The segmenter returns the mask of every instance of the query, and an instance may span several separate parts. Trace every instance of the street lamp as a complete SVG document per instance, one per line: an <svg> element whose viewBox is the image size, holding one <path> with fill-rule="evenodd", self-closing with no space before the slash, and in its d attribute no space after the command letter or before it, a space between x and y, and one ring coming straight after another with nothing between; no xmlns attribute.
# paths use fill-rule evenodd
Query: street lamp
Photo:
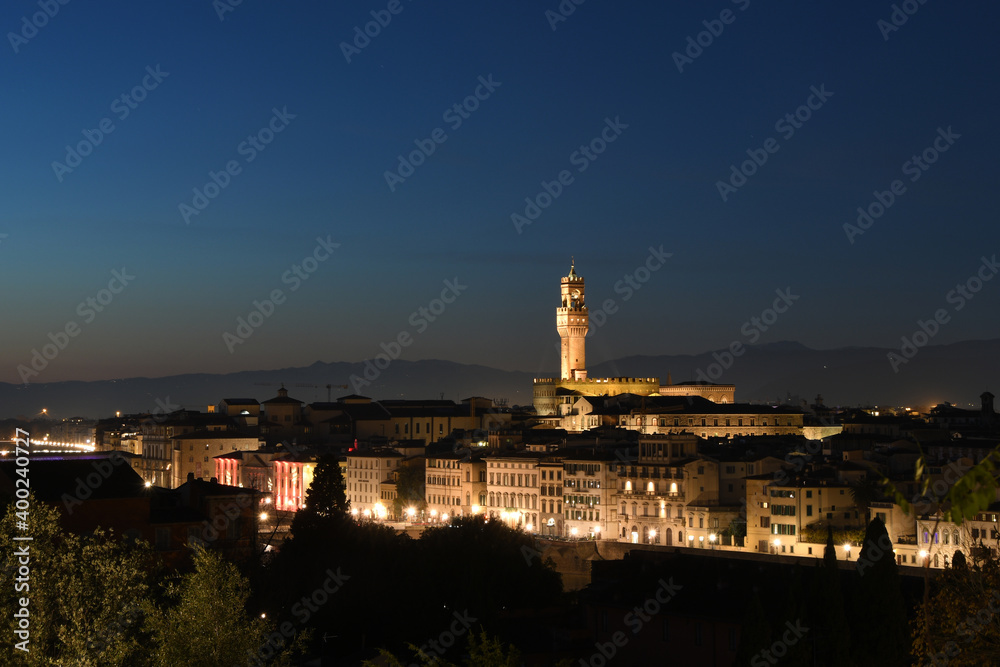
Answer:
<svg viewBox="0 0 1000 667"><path fill-rule="evenodd" d="M449 519L449 515L447 513L443 513L441 516L441 520L446 523Z"/></svg>
<svg viewBox="0 0 1000 667"><path fill-rule="evenodd" d="M471 508L471 511L473 515L478 514L481 508L478 504L473 504Z"/></svg>
<svg viewBox="0 0 1000 667"><path fill-rule="evenodd" d="M649 532L649 539L650 543L653 543L657 533L655 529L650 529Z"/></svg>
<svg viewBox="0 0 1000 667"><path fill-rule="evenodd" d="M412 524L414 517L414 516L416 512L415 508L411 507L409 507L406 511L407 514Z"/></svg>
<svg viewBox="0 0 1000 667"><path fill-rule="evenodd" d="M570 532L572 537L576 538L576 537L578 533L578 529L575 527L571 527Z"/></svg>
<svg viewBox="0 0 1000 667"><path fill-rule="evenodd" d="M527 532L532 532L533 528L533 524L529 523L528 522L525 526L526 533Z"/></svg>
<svg viewBox="0 0 1000 667"><path fill-rule="evenodd" d="M702 548L703 548L704 544L704 536L699 536L699 547Z"/></svg>
<svg viewBox="0 0 1000 667"><path fill-rule="evenodd" d="M851 544L849 543L845 543L844 546L845 553L845 557L848 561L850 558L851 548Z"/></svg>
<svg viewBox="0 0 1000 667"><path fill-rule="evenodd" d="M261 512L259 516L260 520L260 521L265 522L268 518L268 514L265 512Z"/></svg>
<svg viewBox="0 0 1000 667"><path fill-rule="evenodd" d="M773 544L775 548L775 552L777 555L778 551L779 546L780 548L781 543L780 539L776 537L773 541Z"/></svg>
<svg viewBox="0 0 1000 667"><path fill-rule="evenodd" d="M709 539L711 544L710 548L714 550L715 545L717 537L717 535L713 533L709 535Z"/></svg>

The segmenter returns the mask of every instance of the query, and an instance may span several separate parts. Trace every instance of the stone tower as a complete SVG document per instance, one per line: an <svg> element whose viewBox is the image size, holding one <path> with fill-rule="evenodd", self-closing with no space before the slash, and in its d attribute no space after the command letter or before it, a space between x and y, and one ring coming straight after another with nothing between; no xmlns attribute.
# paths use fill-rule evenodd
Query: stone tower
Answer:
<svg viewBox="0 0 1000 667"><path fill-rule="evenodd" d="M585 300L584 279L575 273L575 261L573 261L569 275L561 278L561 305L557 309L557 329L561 339L561 380L586 380L585 353L585 340L589 327L589 315Z"/></svg>

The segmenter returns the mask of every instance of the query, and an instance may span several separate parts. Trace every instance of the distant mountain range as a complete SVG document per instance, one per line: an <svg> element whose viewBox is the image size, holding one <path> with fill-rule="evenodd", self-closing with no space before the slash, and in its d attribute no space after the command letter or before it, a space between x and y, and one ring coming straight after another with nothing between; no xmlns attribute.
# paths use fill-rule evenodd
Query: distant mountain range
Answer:
<svg viewBox="0 0 1000 667"><path fill-rule="evenodd" d="M1000 339L923 347L895 372L887 357L890 349L851 347L817 351L797 343L783 342L747 347L743 354L730 360L723 351L691 355L634 356L597 364L587 370L591 377L658 377L665 384L669 373L674 383L699 379L735 384L737 401L810 403L821 393L827 406L868 404L929 406L946 400L963 407L979 407L979 395L986 390L997 394L1000 377ZM44 406L52 417L107 417L120 410L124 413L174 409L185 407L203 410L225 398L255 398L262 401L273 397L283 382L292 397L308 402L327 401L327 383L334 384L329 394L334 398L355 392L378 399L448 398L456 401L474 395L506 400L511 405L531 405L533 373L501 370L440 360L395 361L375 376L374 367L368 367L369 384L352 383L350 377L365 378L366 363L317 362L307 367L219 374L189 374L157 378L135 378L87 382L34 383L27 385L0 383L0 417L35 416ZM721 361L731 365L723 371Z"/></svg>

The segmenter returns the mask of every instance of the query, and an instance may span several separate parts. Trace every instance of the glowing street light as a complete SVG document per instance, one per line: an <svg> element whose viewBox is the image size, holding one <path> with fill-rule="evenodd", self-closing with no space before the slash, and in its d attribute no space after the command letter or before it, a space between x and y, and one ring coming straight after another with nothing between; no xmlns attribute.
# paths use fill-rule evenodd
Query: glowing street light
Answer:
<svg viewBox="0 0 1000 667"><path fill-rule="evenodd" d="M433 519L434 518L437 516L437 510L435 509L431 509L430 511L430 515Z"/></svg>
<svg viewBox="0 0 1000 667"><path fill-rule="evenodd" d="M152 486L152 482L147 480L144 483L145 488L149 488Z"/></svg>
<svg viewBox="0 0 1000 667"><path fill-rule="evenodd" d="M851 548L851 544L847 543L844 544L845 556L848 561L850 558Z"/></svg>
<svg viewBox="0 0 1000 667"><path fill-rule="evenodd" d="M650 529L649 532L649 538L650 542L652 542L656 536L657 532L655 529Z"/></svg>
<svg viewBox="0 0 1000 667"><path fill-rule="evenodd" d="M441 516L441 520L445 522L446 522L449 520L449 516L447 513L443 513Z"/></svg>
<svg viewBox="0 0 1000 667"><path fill-rule="evenodd" d="M408 515L411 522L413 521L414 516L416 512L415 508L411 507L408 507L406 511L407 515Z"/></svg>
<svg viewBox="0 0 1000 667"><path fill-rule="evenodd" d="M259 516L261 521L267 521L269 515L265 512L261 512Z"/></svg>
<svg viewBox="0 0 1000 667"><path fill-rule="evenodd" d="M578 533L578 529L576 527L572 527L570 530L571 536L575 538L576 537Z"/></svg>
<svg viewBox="0 0 1000 667"><path fill-rule="evenodd" d="M526 533L527 532L531 532L533 529L533 524L529 523L528 522L525 526Z"/></svg>
<svg viewBox="0 0 1000 667"><path fill-rule="evenodd" d="M474 504L471 508L471 511L473 515L478 514L481 508L478 504Z"/></svg>

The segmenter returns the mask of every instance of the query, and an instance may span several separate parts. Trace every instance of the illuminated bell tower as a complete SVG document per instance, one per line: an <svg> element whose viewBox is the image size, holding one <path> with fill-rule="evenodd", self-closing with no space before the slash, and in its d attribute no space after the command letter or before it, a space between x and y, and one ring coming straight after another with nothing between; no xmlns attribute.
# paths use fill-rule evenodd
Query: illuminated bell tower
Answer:
<svg viewBox="0 0 1000 667"><path fill-rule="evenodd" d="M561 380L586 380L585 355L585 340L589 327L589 314L585 303L584 280L575 273L575 261L572 261L569 275L561 278L561 305L557 310L557 329L561 339Z"/></svg>

